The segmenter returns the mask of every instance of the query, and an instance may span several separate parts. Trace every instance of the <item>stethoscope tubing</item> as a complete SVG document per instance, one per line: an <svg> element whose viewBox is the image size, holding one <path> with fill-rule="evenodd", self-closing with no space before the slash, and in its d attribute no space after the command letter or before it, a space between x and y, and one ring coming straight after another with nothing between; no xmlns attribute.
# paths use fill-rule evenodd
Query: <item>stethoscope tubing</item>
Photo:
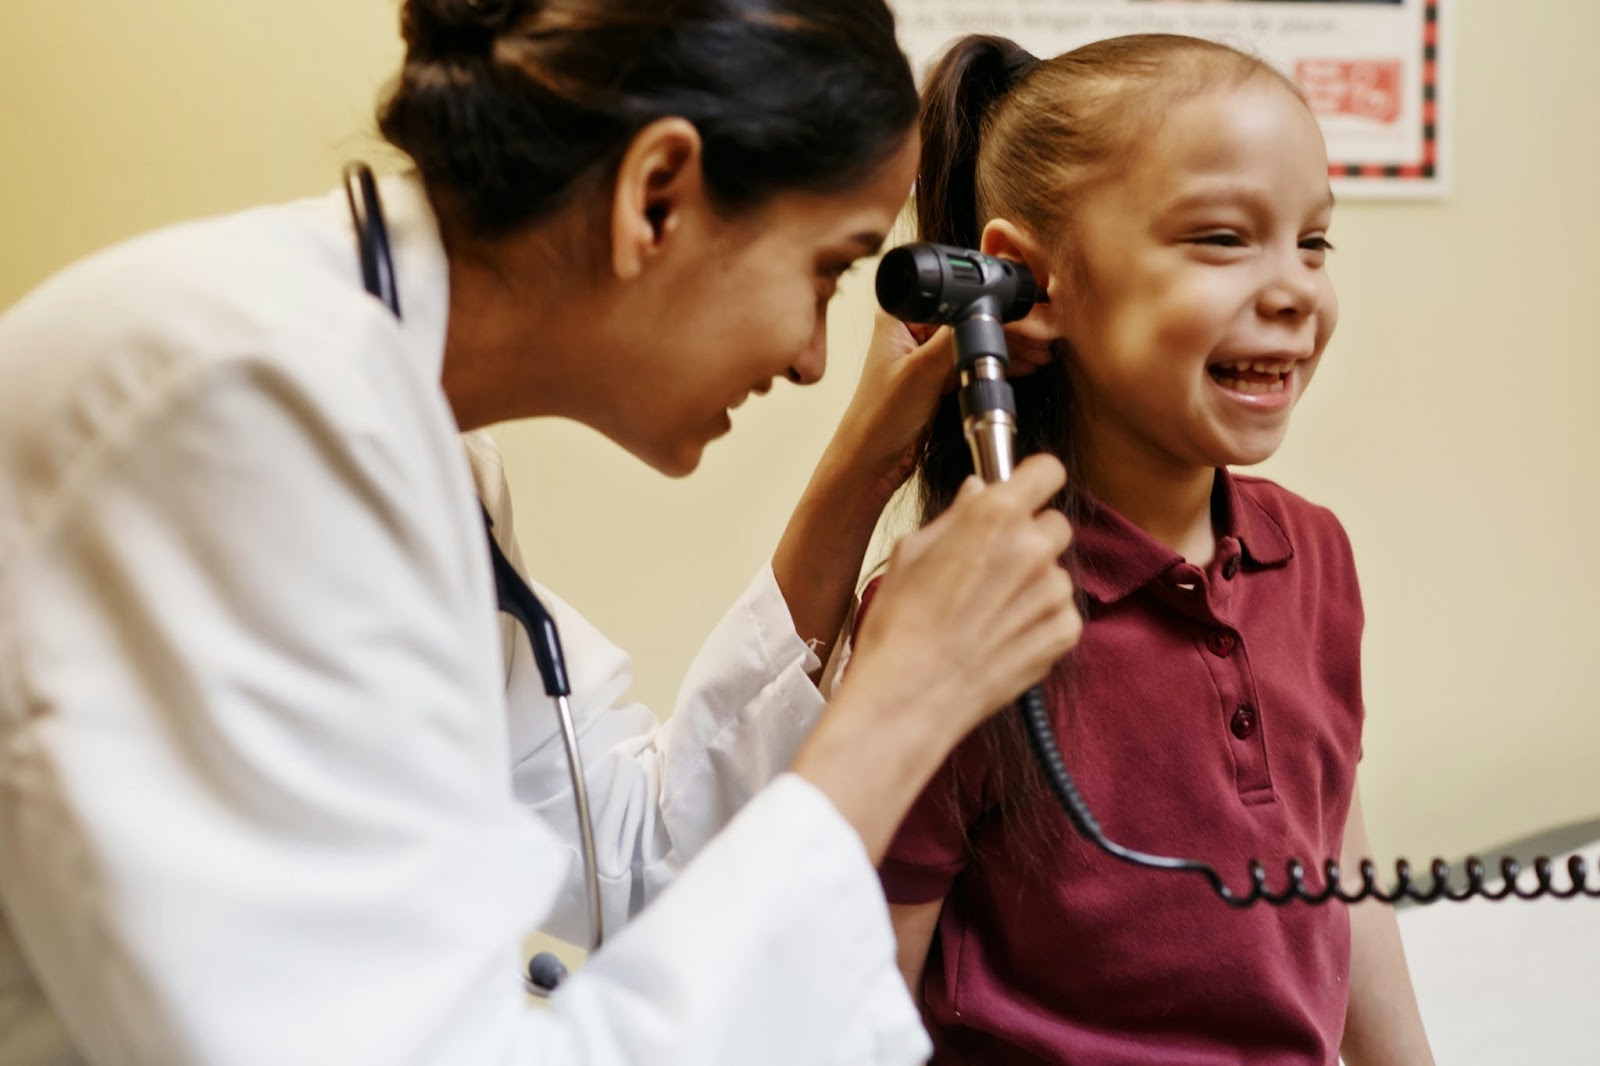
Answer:
<svg viewBox="0 0 1600 1066"><path fill-rule="evenodd" d="M602 945L604 933L594 830L579 741L569 701L570 691L559 635L553 618L499 548L491 529L487 529L500 609L516 618L528 638L547 694L554 700L572 786L584 869L591 952ZM397 319L401 317L397 280L381 200L372 171L363 163L350 163L344 170L344 183L356 237L365 290L388 307ZM527 989L542 996L552 990L541 983L524 978Z"/></svg>

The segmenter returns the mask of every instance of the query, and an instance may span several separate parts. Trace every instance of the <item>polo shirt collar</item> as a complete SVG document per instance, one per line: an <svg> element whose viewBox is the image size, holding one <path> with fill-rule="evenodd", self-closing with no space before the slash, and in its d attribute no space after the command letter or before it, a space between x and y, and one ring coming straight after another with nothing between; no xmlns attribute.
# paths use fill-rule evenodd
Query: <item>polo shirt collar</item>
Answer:
<svg viewBox="0 0 1600 1066"><path fill-rule="evenodd" d="M1074 578L1079 588L1091 599L1103 604L1114 603L1178 566L1187 565L1182 556L1088 494L1080 493L1084 511L1075 524L1074 545L1076 564ZM1253 570L1284 565L1294 556L1293 545L1281 524L1251 495L1240 491L1239 484L1226 469L1217 469L1213 488L1212 508L1217 536L1217 563L1223 563L1237 551L1243 568Z"/></svg>

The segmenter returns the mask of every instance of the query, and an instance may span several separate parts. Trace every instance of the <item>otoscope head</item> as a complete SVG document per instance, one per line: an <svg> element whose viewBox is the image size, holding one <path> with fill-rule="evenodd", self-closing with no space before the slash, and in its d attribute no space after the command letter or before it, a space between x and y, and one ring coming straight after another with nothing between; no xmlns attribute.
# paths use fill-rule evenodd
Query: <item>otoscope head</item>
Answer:
<svg viewBox="0 0 1600 1066"><path fill-rule="evenodd" d="M881 307L904 322L953 326L953 350L960 381L959 395L964 433L972 451L975 470L987 481L1004 481L1010 476L1016 425L1013 392L1005 374L1010 362L1003 322L1019 319L1044 298L1027 266L970 250L924 242L895 247L883 256L877 273L876 290Z"/></svg>
<svg viewBox="0 0 1600 1066"><path fill-rule="evenodd" d="M977 251L927 242L898 246L883 255L876 276L876 292L881 307L904 322L953 326L986 303L988 311L1007 323L1024 317L1035 303L1046 302L1045 294L1037 287L1032 273L1025 264L986 255Z"/></svg>

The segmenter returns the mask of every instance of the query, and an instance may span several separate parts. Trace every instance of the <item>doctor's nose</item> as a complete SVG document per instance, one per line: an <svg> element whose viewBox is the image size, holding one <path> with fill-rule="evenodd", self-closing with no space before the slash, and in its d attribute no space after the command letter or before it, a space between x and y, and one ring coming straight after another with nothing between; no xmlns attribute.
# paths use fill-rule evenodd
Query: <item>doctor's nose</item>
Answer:
<svg viewBox="0 0 1600 1066"><path fill-rule="evenodd" d="M827 346L825 322L820 322L810 342L786 371L786 375L791 382L801 385L815 384L821 379L825 371Z"/></svg>

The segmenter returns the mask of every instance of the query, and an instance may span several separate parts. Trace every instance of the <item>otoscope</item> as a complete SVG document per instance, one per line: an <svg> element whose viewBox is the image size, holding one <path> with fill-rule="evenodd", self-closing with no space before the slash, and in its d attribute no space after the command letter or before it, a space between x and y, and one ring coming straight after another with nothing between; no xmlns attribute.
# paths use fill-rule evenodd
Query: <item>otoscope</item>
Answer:
<svg viewBox="0 0 1600 1066"><path fill-rule="evenodd" d="M963 429L977 471L986 482L1007 481L1013 468L1017 417L1012 387L1005 377L1010 360L1002 323L1019 320L1046 298L1026 265L951 246L922 242L896 247L883 255L876 277L876 294L883 309L905 322L952 326ZM1466 861L1467 886L1451 888L1449 864L1437 858L1430 865L1433 884L1425 888L1414 883L1409 862L1396 859L1396 886L1386 890L1377 885L1377 866L1368 859L1360 862L1361 887L1349 892L1340 885L1340 865L1331 858L1324 863L1324 886L1318 891L1307 887L1304 863L1292 858L1286 864L1287 886L1280 891L1269 890L1264 866L1256 859L1249 862L1249 892L1234 892L1213 868L1196 860L1146 854L1107 839L1073 781L1056 740L1042 686L1035 686L1018 699L1017 708L1031 749L1051 789L1078 833L1103 851L1135 866L1202 875L1221 899L1237 909L1261 902L1272 904L1376 901L1383 902L1519 898L1600 898L1600 883L1589 885L1586 861L1575 855L1566 862L1571 885L1562 889L1553 883L1553 862L1543 855L1534 860L1535 887L1518 886L1519 864L1508 856L1499 862L1503 884L1487 888L1485 864L1474 855Z"/></svg>
<svg viewBox="0 0 1600 1066"><path fill-rule="evenodd" d="M918 243L898 247L883 255L876 277L876 291L881 307L904 322L954 326L960 403L964 433L973 454L975 467L986 482L1007 481L1012 473L1016 415L1012 388L1006 377L1010 357L1002 324L1024 317L1036 303L1045 301L1030 270L1023 264L938 244Z"/></svg>

